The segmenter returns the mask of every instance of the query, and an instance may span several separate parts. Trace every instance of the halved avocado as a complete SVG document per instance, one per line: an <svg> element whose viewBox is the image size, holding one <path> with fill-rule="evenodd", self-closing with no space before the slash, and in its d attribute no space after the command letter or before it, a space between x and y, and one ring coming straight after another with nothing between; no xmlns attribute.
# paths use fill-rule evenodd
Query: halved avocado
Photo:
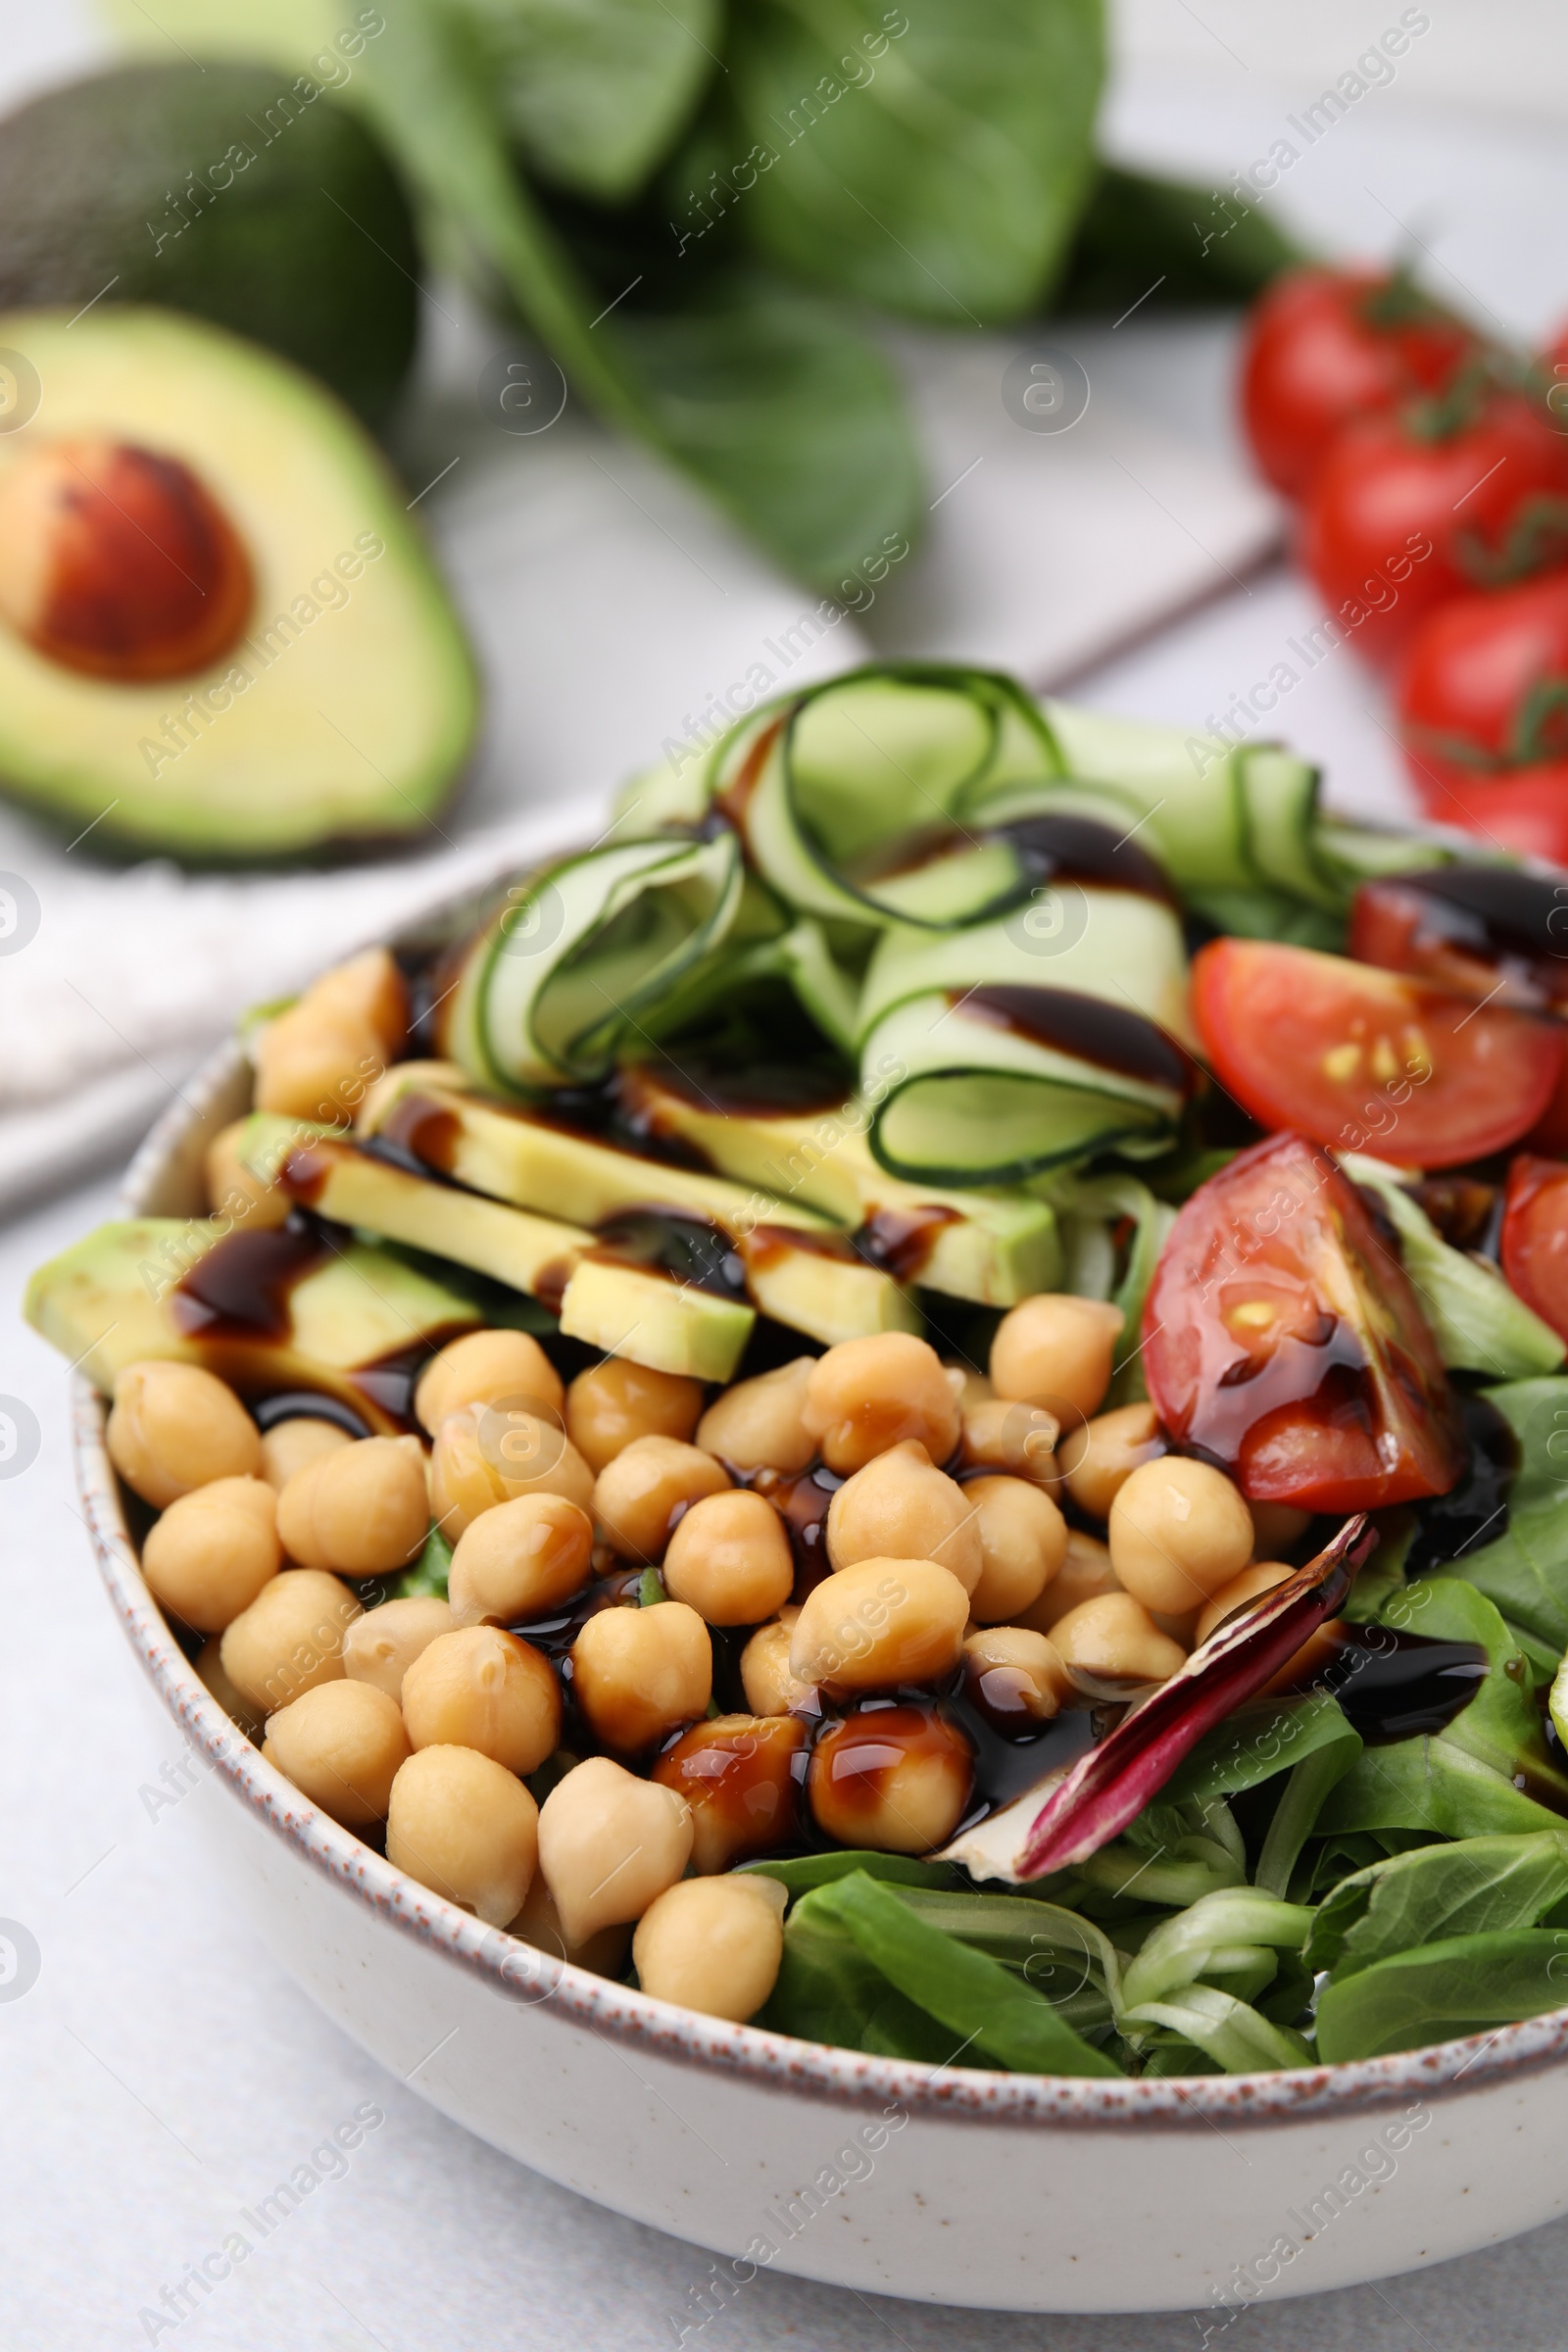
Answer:
<svg viewBox="0 0 1568 2352"><path fill-rule="evenodd" d="M476 673L464 633L396 480L362 428L330 395L277 357L204 322L164 311L104 306L74 318L54 310L0 315L0 363L27 418L0 436L0 783L75 832L91 824L95 843L164 850L197 860L250 859L425 831L470 750L477 714Z"/></svg>
<svg viewBox="0 0 1568 2352"><path fill-rule="evenodd" d="M204 1365L249 1396L298 1390L325 1393L352 1406L372 1429L395 1432L403 1424L387 1400L399 1385L398 1369L482 1320L470 1299L384 1251L357 1243L339 1251L288 1233L230 1231L225 1220L146 1218L107 1223L32 1274L24 1298L25 1318L107 1395L123 1366L145 1358L172 1358Z"/></svg>

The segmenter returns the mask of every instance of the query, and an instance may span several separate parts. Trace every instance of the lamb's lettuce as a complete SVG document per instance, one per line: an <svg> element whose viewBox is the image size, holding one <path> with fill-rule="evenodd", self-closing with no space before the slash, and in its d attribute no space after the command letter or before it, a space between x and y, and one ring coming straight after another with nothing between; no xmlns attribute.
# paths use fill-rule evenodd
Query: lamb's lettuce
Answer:
<svg viewBox="0 0 1568 2352"><path fill-rule="evenodd" d="M1444 1240L1395 1169L1365 1154L1345 1153L1340 1162L1351 1180L1373 1192L1398 1236L1401 1263L1419 1297L1446 1366L1479 1372L1497 1380L1513 1380L1553 1372L1568 1355L1564 1341L1516 1296L1494 1263L1454 1249Z"/></svg>

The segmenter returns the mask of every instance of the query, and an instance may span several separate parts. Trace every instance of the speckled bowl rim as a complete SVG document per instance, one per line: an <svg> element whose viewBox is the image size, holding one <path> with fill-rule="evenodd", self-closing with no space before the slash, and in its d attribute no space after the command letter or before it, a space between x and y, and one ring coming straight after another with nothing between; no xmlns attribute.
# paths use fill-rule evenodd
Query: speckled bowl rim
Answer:
<svg viewBox="0 0 1568 2352"><path fill-rule="evenodd" d="M81 1373L71 1374L74 1455L81 1509L112 1604L142 1665L180 1730L265 1828L396 1931L482 1978L498 1995L550 2009L557 2021L757 2088L855 2108L899 2104L911 2115L1058 2131L1133 2128L1188 2133L1364 2115L1441 2095L1458 2097L1568 2062L1568 2007L1479 2034L1390 2057L1255 2075L1125 2080L1035 2076L873 2057L713 2019L614 1984L578 1967L548 1960L418 1885L315 1807L261 1755L207 1691L172 1637L143 1581L105 1444L106 1403ZM232 1088L245 1056L230 1039L200 1067L138 1148L121 1188L121 1213L141 1215L186 1139ZM474 898L473 884L435 895L421 917L401 924L393 936L438 921ZM515 858L496 864L493 880L515 869ZM1468 837L1430 828L1449 844Z"/></svg>

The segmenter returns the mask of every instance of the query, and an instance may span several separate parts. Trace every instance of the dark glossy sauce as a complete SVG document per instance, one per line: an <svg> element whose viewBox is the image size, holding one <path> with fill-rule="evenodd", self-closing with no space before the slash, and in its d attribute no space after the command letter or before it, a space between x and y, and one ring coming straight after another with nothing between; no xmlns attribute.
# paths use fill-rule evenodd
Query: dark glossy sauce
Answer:
<svg viewBox="0 0 1568 2352"><path fill-rule="evenodd" d="M1020 1714L1011 1720L989 1706L966 1671L955 1690L941 1700L942 1709L965 1732L975 1755L974 1799L964 1819L970 1824L1026 1792L1051 1772L1071 1767L1096 1741L1097 1734L1104 1729L1105 1709L1065 1708L1047 1722Z"/></svg>
<svg viewBox="0 0 1568 2352"><path fill-rule="evenodd" d="M1353 1727L1370 1745L1438 1735L1449 1725L1476 1694L1488 1671L1487 1651L1478 1643L1434 1639L1386 1625L1340 1625L1333 1631L1333 1653L1325 1663L1318 1642L1301 1686L1328 1691L1338 1702Z"/></svg>
<svg viewBox="0 0 1568 2352"><path fill-rule="evenodd" d="M773 1225L757 1225L748 1236L732 1244L747 1268L760 1273L802 1251L841 1262L853 1262L857 1253L850 1237L840 1230Z"/></svg>
<svg viewBox="0 0 1568 2352"><path fill-rule="evenodd" d="M278 1181L291 1198L304 1206L314 1206L319 1201L339 1157L343 1154L344 1147L318 1142L296 1147L286 1153L279 1166Z"/></svg>
<svg viewBox="0 0 1568 2352"><path fill-rule="evenodd" d="M1416 949L1426 949L1441 961L1445 946L1459 957L1503 976L1512 986L1515 1001L1568 1007L1568 893L1548 879L1502 866L1461 864L1389 877L1383 888L1405 895L1420 907Z"/></svg>
<svg viewBox="0 0 1568 2352"><path fill-rule="evenodd" d="M798 1840L808 1726L800 1716L778 1716L753 1720L742 1730L712 1722L693 1725L665 1746L652 1768L651 1779L683 1794L692 1809L695 1835L692 1862L699 1875L707 1875L756 1855L774 1851Z"/></svg>
<svg viewBox="0 0 1568 2352"><path fill-rule="evenodd" d="M176 1330L188 1338L284 1341L292 1329L290 1295L297 1284L335 1253L323 1235L305 1221L291 1218L282 1228L261 1231L237 1231L223 1238L180 1277L170 1297L170 1311Z"/></svg>
<svg viewBox="0 0 1568 2352"><path fill-rule="evenodd" d="M787 1062L757 1061L736 1069L695 1053L687 1053L679 1059L662 1059L646 1066L647 1085L639 1092L639 1071L635 1067L624 1073L624 1098L630 1117L641 1117L656 1134L659 1114L651 1087L662 1088L699 1110L759 1119L800 1116L842 1109L846 1097L845 1073L838 1066L808 1058Z"/></svg>
<svg viewBox="0 0 1568 2352"><path fill-rule="evenodd" d="M924 1204L911 1209L884 1209L876 1211L853 1237L853 1246L859 1255L905 1284L918 1282L927 1265L940 1234L951 1225L964 1222L959 1211L939 1204Z"/></svg>
<svg viewBox="0 0 1568 2352"><path fill-rule="evenodd" d="M1448 1246L1465 1251L1485 1250L1498 1201L1498 1188L1470 1177L1428 1177L1411 1188L1416 1200Z"/></svg>
<svg viewBox="0 0 1568 2352"><path fill-rule="evenodd" d="M1158 1025L1133 1010L1080 992L1021 985L986 985L950 995L950 1004L972 1018L1090 1063L1185 1096L1194 1082L1194 1066L1178 1046Z"/></svg>
<svg viewBox="0 0 1568 2352"><path fill-rule="evenodd" d="M265 1433L293 1418L306 1417L325 1420L342 1429L353 1439L362 1439L376 1433L345 1400L320 1393L301 1390L280 1393L250 1402L249 1409L260 1430Z"/></svg>
<svg viewBox="0 0 1568 2352"><path fill-rule="evenodd" d="M999 826L989 838L1005 841L1013 848L1031 884L1072 882L1127 890L1173 906L1177 904L1175 890L1161 865L1137 840L1092 818L1072 813L1044 811Z"/></svg>
<svg viewBox="0 0 1568 2352"><path fill-rule="evenodd" d="M587 1254L597 1260L661 1272L689 1287L737 1299L746 1298L746 1268L731 1238L710 1221L656 1207L637 1207L618 1212L595 1229L595 1246Z"/></svg>
<svg viewBox="0 0 1568 2352"><path fill-rule="evenodd" d="M779 1513L789 1535L797 1571L791 1599L798 1606L831 1571L826 1551L826 1518L834 1494L846 1481L819 1463L792 1477L768 1469L737 1474L742 1482L764 1495Z"/></svg>
<svg viewBox="0 0 1568 2352"><path fill-rule="evenodd" d="M944 1776L956 1798L952 1817L956 1825L969 1812L974 1787L974 1753L966 1732L956 1716L924 1695L867 1699L822 1725L810 1750L806 1780L813 1821L834 1842L852 1846L878 1843L889 1817L899 1819L898 1785L901 1774L913 1765L923 1778Z"/></svg>
<svg viewBox="0 0 1568 2352"><path fill-rule="evenodd" d="M423 1435L414 1411L414 1394L424 1367L449 1340L473 1329L471 1322L464 1321L428 1333L416 1343L345 1372L344 1379L385 1413L414 1432Z"/></svg>
<svg viewBox="0 0 1568 2352"><path fill-rule="evenodd" d="M413 1089L400 1097L370 1141L383 1156L401 1155L401 1161L422 1173L432 1169L447 1175L453 1172L462 1132L461 1122L453 1112Z"/></svg>
<svg viewBox="0 0 1568 2352"><path fill-rule="evenodd" d="M1404 1563L1411 1580L1495 1541L1505 1526L1505 1494L1518 1466L1517 1447L1511 1429L1498 1410L1480 1395L1466 1395L1457 1400L1469 1459L1457 1483L1446 1494L1423 1499L1413 1505L1419 1525Z"/></svg>

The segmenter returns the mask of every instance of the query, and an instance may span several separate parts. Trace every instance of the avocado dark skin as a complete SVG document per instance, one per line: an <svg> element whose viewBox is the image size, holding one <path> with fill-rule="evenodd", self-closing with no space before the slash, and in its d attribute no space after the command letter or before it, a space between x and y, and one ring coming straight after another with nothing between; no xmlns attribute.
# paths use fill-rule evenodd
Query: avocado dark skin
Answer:
<svg viewBox="0 0 1568 2352"><path fill-rule="evenodd" d="M0 310L134 301L191 313L271 347L326 382L375 430L386 424L416 352L419 257L410 211L395 175L372 137L340 101L283 68L214 62L126 66L45 93L0 122Z"/></svg>

